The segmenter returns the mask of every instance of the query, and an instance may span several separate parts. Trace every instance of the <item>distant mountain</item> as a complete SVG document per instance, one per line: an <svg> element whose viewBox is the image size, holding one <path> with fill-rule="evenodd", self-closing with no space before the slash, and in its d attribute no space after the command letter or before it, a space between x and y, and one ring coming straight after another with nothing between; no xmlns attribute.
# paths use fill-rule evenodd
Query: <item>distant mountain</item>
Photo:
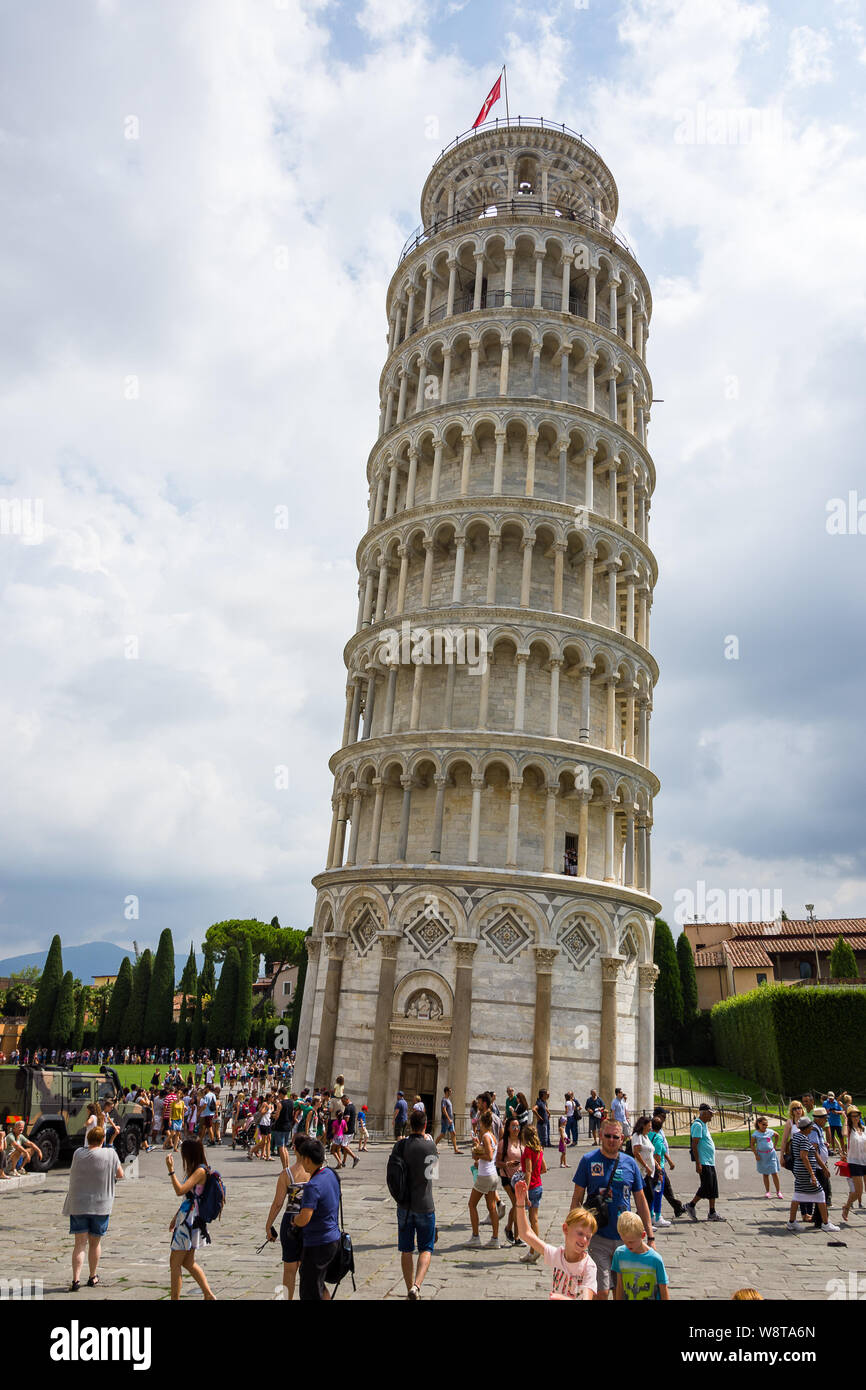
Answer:
<svg viewBox="0 0 866 1390"><path fill-rule="evenodd" d="M63 970L69 970L86 985L92 985L94 975L116 975L124 956L128 955L134 964L134 953L109 942L94 942L73 946L63 946ZM42 951L0 960L0 976L8 976L29 966L43 967L48 951L48 946ZM175 981L179 981L188 957L188 951L175 956ZM203 954L196 954L198 970L202 969L204 961ZM221 967L217 966L217 976Z"/></svg>

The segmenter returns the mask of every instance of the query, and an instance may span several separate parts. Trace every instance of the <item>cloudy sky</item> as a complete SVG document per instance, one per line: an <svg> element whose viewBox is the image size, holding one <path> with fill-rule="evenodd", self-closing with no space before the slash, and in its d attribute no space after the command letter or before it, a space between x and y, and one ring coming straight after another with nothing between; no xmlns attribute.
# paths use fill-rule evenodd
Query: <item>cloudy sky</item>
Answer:
<svg viewBox="0 0 866 1390"><path fill-rule="evenodd" d="M365 461L378 429L377 383L385 348L384 293L404 239L419 220L419 189L441 147L470 125L502 62L507 61L512 114L542 115L584 132L612 168L620 190L621 224L654 288L649 360L657 397L649 438L659 474L650 535L661 566L653 613L653 646L663 673L655 695L651 758L663 784L654 810L653 887L670 918L682 889L776 889L791 917L813 900L820 916L866 914L862 736L865 535L828 533L828 502L866 499L863 453L866 17L858 0L809 5L796 0L629 0L525 4L502 0L183 0L46 0L5 11L0 111L2 333L0 499L39 504L0 533L0 758L0 956L41 948L50 938L154 942L167 924L182 942L221 918L255 915L306 928L329 834L331 780L326 761L339 742L344 706L343 647L356 613L355 548L366 521Z"/></svg>

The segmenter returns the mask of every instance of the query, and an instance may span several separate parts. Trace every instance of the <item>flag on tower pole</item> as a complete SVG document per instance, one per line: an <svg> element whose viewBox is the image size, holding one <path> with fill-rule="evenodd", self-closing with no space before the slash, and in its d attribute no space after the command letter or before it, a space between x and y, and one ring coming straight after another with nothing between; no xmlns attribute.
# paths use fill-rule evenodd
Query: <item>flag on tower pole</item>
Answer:
<svg viewBox="0 0 866 1390"><path fill-rule="evenodd" d="M473 129L485 121L492 106L501 98L501 89L502 75L505 70L503 66L497 79L487 96L477 117L472 126Z"/></svg>

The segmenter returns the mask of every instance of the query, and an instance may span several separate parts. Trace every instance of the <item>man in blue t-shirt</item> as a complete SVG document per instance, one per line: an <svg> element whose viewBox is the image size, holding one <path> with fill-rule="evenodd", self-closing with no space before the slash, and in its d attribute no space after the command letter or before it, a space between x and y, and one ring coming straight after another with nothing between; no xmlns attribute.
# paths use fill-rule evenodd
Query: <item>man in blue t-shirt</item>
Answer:
<svg viewBox="0 0 866 1390"><path fill-rule="evenodd" d="M623 1136L619 1122L606 1118L601 1124L600 1147L591 1150L581 1158L573 1178L574 1187L571 1208L584 1205L593 1210L595 1198L605 1201L608 1207L607 1221L599 1226L590 1243L589 1252L596 1265L598 1289L595 1299L607 1300L612 1286L611 1264L615 1251L621 1243L617 1223L620 1213L631 1209L631 1196L634 1195L635 1210L643 1222L647 1241L651 1247L655 1241L649 1208L643 1189L643 1182L635 1160L621 1151ZM599 1221L598 1211L592 1212Z"/></svg>
<svg viewBox="0 0 866 1390"><path fill-rule="evenodd" d="M308 1177L302 1189L300 1212L293 1218L293 1227L304 1232L299 1273L299 1301L324 1301L326 1271L338 1249L340 1237L339 1221L340 1185L335 1173L327 1166L325 1150L320 1140L301 1135L295 1142L295 1148Z"/></svg>
<svg viewBox="0 0 866 1390"><path fill-rule="evenodd" d="M690 1145L700 1185L695 1197L684 1206L685 1213L693 1220L697 1220L696 1203L706 1197L709 1205L708 1221L717 1222L726 1220L714 1210L719 1191L715 1162L715 1145L709 1130L709 1125L714 1112L708 1104L704 1103L699 1108L699 1117L692 1123L690 1131Z"/></svg>
<svg viewBox="0 0 866 1390"><path fill-rule="evenodd" d="M402 1138L406 1132L408 1117L408 1105L403 1093L400 1089L397 1094L393 1118L394 1122L394 1136L395 1140Z"/></svg>
<svg viewBox="0 0 866 1390"><path fill-rule="evenodd" d="M823 1102L823 1107L827 1112L829 1131L829 1149L835 1153L837 1140L839 1147L839 1152L844 1155L844 1148L842 1126L843 1107L836 1098L834 1093L829 1092Z"/></svg>

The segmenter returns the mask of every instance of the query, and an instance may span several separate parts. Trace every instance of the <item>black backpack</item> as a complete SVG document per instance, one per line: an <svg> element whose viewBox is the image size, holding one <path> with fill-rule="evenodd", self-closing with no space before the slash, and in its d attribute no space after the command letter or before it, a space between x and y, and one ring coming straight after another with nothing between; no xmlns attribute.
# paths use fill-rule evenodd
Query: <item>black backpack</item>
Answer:
<svg viewBox="0 0 866 1390"><path fill-rule="evenodd" d="M354 1272L355 1266L352 1239L349 1233L343 1229L342 1191L339 1177L337 1180L340 1187L340 1236L338 1247L327 1268L324 1282L334 1285L333 1298L340 1283L348 1275L352 1280L353 1291L356 1291Z"/></svg>
<svg viewBox="0 0 866 1390"><path fill-rule="evenodd" d="M409 1168L405 1158L405 1139L400 1139L394 1147L388 1159L386 1171L386 1180L389 1192L396 1204L401 1207L409 1207L411 1194L410 1175Z"/></svg>

